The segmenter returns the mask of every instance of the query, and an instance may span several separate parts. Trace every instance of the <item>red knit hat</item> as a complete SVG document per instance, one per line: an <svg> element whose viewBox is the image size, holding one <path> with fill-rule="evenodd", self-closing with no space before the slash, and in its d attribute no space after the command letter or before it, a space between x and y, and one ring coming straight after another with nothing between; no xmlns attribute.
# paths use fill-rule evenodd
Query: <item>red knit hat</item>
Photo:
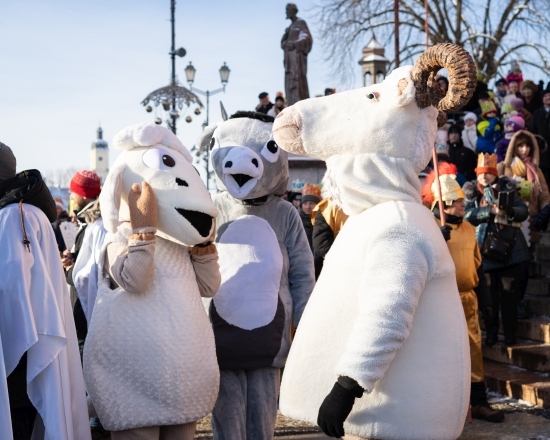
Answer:
<svg viewBox="0 0 550 440"><path fill-rule="evenodd" d="M70 183L70 191L75 193L87 199L91 199L95 198L99 195L101 191L100 182L100 178L95 172L86 170L82 170L77 172L73 177Z"/></svg>

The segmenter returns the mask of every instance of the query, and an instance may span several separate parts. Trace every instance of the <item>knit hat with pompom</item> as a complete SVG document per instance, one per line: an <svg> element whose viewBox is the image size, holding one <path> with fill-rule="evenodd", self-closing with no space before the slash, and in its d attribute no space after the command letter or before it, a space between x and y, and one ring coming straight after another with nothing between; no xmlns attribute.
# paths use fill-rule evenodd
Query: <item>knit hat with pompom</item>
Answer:
<svg viewBox="0 0 550 440"><path fill-rule="evenodd" d="M101 191L100 178L94 171L83 170L76 173L71 180L70 185L70 191L78 195L87 199L93 199L99 196Z"/></svg>

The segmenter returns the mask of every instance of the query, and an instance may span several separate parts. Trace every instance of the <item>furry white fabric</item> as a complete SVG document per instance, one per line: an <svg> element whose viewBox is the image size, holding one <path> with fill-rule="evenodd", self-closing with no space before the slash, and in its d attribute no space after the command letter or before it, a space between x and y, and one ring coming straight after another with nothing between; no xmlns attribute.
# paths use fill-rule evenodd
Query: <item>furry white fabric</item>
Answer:
<svg viewBox="0 0 550 440"><path fill-rule="evenodd" d="M110 430L123 430L146 426L182 424L197 420L212 411L218 391L219 374L211 325L204 311L188 248L158 237L155 248L155 278L150 289L141 295L132 294L121 288L111 289L109 278L104 275L100 278L98 297L94 309L84 352L84 372L88 391L104 427ZM102 253L104 257L107 244L112 241L127 242L131 230L121 227L116 236L108 235ZM104 274L103 265L105 258L100 258L100 274Z"/></svg>
<svg viewBox="0 0 550 440"><path fill-rule="evenodd" d="M133 183L141 184L145 179L154 190L158 200L158 218L157 235L181 244L194 245L205 241L212 231L212 219L218 215L218 211L212 202L210 196L192 163L190 154L172 132L165 127L141 124L128 127L116 135L113 144L117 147L125 150L116 160L105 182L100 198L100 205L105 228L112 233L116 232L119 221L129 221L129 213L127 199Z"/></svg>
<svg viewBox="0 0 550 440"><path fill-rule="evenodd" d="M164 146L177 151L185 157L187 161L192 162L192 157L187 149L176 136L176 135L169 130L160 126L149 124L137 124L125 128L115 135L113 142L115 148L126 151L141 147L148 147L158 145Z"/></svg>
<svg viewBox="0 0 550 440"><path fill-rule="evenodd" d="M304 313L290 352L282 382L280 408L285 415L314 423L321 404L340 374L354 379L368 392L355 405L344 426L346 433L364 438L422 440L454 440L461 434L469 401L470 369L468 338L465 319L456 284L453 260L429 210L420 205L418 174L428 163L435 140L438 111L433 107L419 109L415 101L415 90L410 76L411 66L395 69L382 84L329 96L301 101L280 113L273 126L274 139L285 150L327 160L325 194L340 202L345 212L351 215L325 259L323 270Z"/></svg>
<svg viewBox="0 0 550 440"><path fill-rule="evenodd" d="M431 212L419 204L408 202L388 202L376 206L359 215L350 217L327 255L320 278L304 312L287 361L281 389L280 408L284 415L316 424L319 407L340 374L351 377L370 393L356 400L354 408L344 425L346 433L366 438L421 440L452 440L458 438L462 430L469 401L470 367L467 330L456 285L454 265L440 232L434 225Z"/></svg>
<svg viewBox="0 0 550 440"><path fill-rule="evenodd" d="M221 269L222 282L219 290L213 300L219 315L229 323L246 330L250 330L267 325L273 320L277 309L278 297L283 264L283 258L276 235L267 221L259 217L251 215L245 215L231 222L221 237L217 245L220 261L224 262Z"/></svg>

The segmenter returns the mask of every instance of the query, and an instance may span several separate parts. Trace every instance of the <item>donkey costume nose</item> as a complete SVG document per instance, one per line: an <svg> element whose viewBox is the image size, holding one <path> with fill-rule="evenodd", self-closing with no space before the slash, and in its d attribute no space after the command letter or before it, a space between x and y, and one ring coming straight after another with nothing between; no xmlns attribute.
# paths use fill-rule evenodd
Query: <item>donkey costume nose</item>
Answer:
<svg viewBox="0 0 550 440"><path fill-rule="evenodd" d="M295 108L291 106L279 113L275 119L273 126L273 134L275 142L285 150L292 153L302 155L306 155L302 142L300 131L302 126L302 121L301 116Z"/></svg>

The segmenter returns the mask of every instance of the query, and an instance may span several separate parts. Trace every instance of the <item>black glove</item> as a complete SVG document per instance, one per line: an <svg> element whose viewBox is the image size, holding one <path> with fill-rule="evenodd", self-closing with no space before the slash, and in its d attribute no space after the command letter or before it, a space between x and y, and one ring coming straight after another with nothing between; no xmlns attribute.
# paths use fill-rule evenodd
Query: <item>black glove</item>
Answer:
<svg viewBox="0 0 550 440"><path fill-rule="evenodd" d="M440 226L439 228L445 240L445 241L449 241L451 239L451 235L452 227L448 225L443 225L445 226Z"/></svg>
<svg viewBox="0 0 550 440"><path fill-rule="evenodd" d="M324 400L320 407L318 415L317 423L323 432L329 436L339 438L345 435L343 426L344 422L352 410L354 402L356 397L361 397L363 393L363 389L352 379L344 376L339 378L339 381L335 383L334 387ZM343 380L344 385L355 383L355 387L349 387L355 389L348 389L338 383Z"/></svg>
<svg viewBox="0 0 550 440"><path fill-rule="evenodd" d="M505 213L507 217L512 218L513 218L515 214L513 206L507 205L503 205L503 206L499 208L499 209Z"/></svg>
<svg viewBox="0 0 550 440"><path fill-rule="evenodd" d="M550 204L548 204L540 211L535 220L534 224L535 228L539 230L540 231L545 231L547 230L550 217Z"/></svg>

